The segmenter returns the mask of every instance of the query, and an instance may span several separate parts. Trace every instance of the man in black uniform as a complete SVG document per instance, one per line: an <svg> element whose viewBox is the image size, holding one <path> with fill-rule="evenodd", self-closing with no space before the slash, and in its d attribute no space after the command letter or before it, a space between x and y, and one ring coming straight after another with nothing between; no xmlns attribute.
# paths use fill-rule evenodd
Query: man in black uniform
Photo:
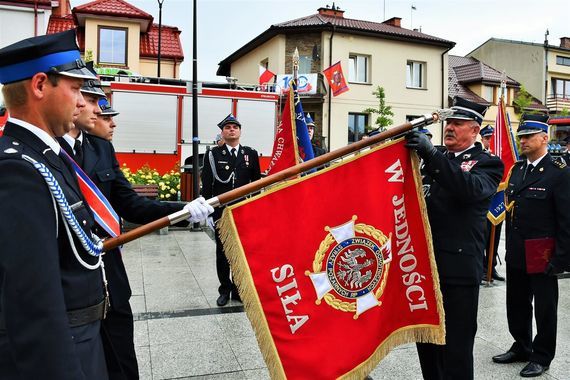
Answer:
<svg viewBox="0 0 570 380"><path fill-rule="evenodd" d="M202 195L207 199L239 187L259 179L260 175L259 157L257 151L249 147L240 145L241 125L234 115L230 114L218 124L225 144L212 148L204 159L204 163L201 176L202 188ZM231 298L237 301L241 301L237 288L230 278L230 267L224 252L218 231L216 229L216 268L220 285L218 290L220 295L217 300L217 306L225 306ZM213 218L215 222L221 217L223 208L219 207L214 211Z"/></svg>
<svg viewBox="0 0 570 380"><path fill-rule="evenodd" d="M80 91L84 78L94 78L80 58L74 30L66 32L26 39L0 50L0 83L4 84L2 91L11 116L0 139L0 213L4 221L0 224L0 342L0 378L5 379L108 379L100 333L100 327L107 305L100 257L89 243L97 244L90 231L94 221L90 210L81 192L68 160L60 155L60 148L54 137L64 135L72 126L73 118L85 103Z"/></svg>
<svg viewBox="0 0 570 380"><path fill-rule="evenodd" d="M315 127L315 124L309 113L307 113L305 119L306 124L308 129L308 132L311 143L313 149L314 157L317 157L326 153L325 149L322 148L313 143L313 139Z"/></svg>
<svg viewBox="0 0 570 380"><path fill-rule="evenodd" d="M120 113L112 108L107 98L101 98L99 101L99 106L101 110L101 114L97 118L94 128L89 133L104 139L108 141L112 141L114 132L116 125L113 118Z"/></svg>
<svg viewBox="0 0 570 380"><path fill-rule="evenodd" d="M102 193L119 216L133 223L145 224L183 209L185 206L181 204L153 201L136 193L122 173L112 144L107 140L87 133L94 129L97 118L103 115L99 103L106 96L100 87L100 81L90 80L84 83L81 91L87 103L75 121L75 128L59 140L62 147L72 156ZM107 252L104 257L104 262L108 279L111 307L102 325L103 341L110 379L138 379L139 375L134 343L134 332L133 315L129 302L131 290L120 250L116 248ZM192 201L187 208L193 216L192 223L204 220L214 210L201 199ZM94 229L98 236L105 237L110 235L97 224Z"/></svg>
<svg viewBox="0 0 570 380"><path fill-rule="evenodd" d="M431 229L445 312L446 345L418 344L417 347L424 379L473 379L473 348L477 325L479 284L482 273L486 215L492 198L502 177L504 166L498 158L484 151L476 140L486 107L456 97L452 116L448 118L444 131L444 146L439 150L434 147L427 136L419 131L411 132L406 136L408 148L414 149L423 160L423 187Z"/></svg>
<svg viewBox="0 0 570 380"><path fill-rule="evenodd" d="M503 281L506 279L498 273L496 269L498 253L498 248L500 240L500 236L503 222L499 222L495 227L495 234L494 238L492 266L491 276L492 280ZM487 229L486 234L485 256L483 264L484 266L482 280L486 281L487 275L487 271L490 249L489 251L491 234L492 224L487 217L486 226ZM486 125L480 132L482 146L485 151L491 153L490 144L491 139L494 133L494 128L490 125Z"/></svg>
<svg viewBox="0 0 570 380"><path fill-rule="evenodd" d="M556 275L570 266L570 214L567 209L570 202L570 170L565 164L553 159L547 152L548 136L548 116L538 115L523 115L517 134L520 139L521 152L527 159L515 163L509 177L506 192L507 207L506 228L507 296L506 302L509 331L515 341L507 352L493 357L495 363L529 362L519 373L524 377L533 377L542 375L548 368L555 355L557 323L558 285ZM527 268L527 257L543 256L542 248L552 248L552 256L542 273L535 268ZM532 340L532 322L533 300L537 329L537 335ZM535 242L542 246L541 250L532 249Z"/></svg>

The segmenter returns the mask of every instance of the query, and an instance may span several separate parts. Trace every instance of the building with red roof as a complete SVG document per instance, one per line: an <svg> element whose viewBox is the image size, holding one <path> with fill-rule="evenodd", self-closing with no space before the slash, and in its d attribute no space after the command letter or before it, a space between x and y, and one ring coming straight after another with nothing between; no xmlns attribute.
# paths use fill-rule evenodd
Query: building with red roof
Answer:
<svg viewBox="0 0 570 380"><path fill-rule="evenodd" d="M335 149L360 139L369 131L376 128L376 115L363 111L369 108L378 108L378 100L373 93L379 85L384 87L386 104L392 107L394 126L420 115L448 106L447 53L456 43L420 31L404 28L399 17L395 17L380 23L349 18L334 5L319 8L315 14L273 25L220 62L217 74L237 78L240 83L258 83L260 65L277 75L277 86L283 89L292 73L292 56L297 47L299 54L299 74L301 79L307 78L312 90L302 94L303 108L316 122L315 135L318 143L331 149ZM320 72L339 61L350 90L335 97L330 95L329 87ZM441 138L441 126L431 127L436 142Z"/></svg>
<svg viewBox="0 0 570 380"><path fill-rule="evenodd" d="M76 28L81 52L93 60L100 71L104 73L136 73L144 76L157 77L158 59L159 25L155 23L152 15L136 7L124 0L97 0L75 7L71 9L69 0L61 0L55 7L47 28L47 33L55 33L70 29ZM179 78L179 68L184 58L180 35L181 31L175 26L162 25L161 32L160 56L161 62L161 77L170 78Z"/></svg>

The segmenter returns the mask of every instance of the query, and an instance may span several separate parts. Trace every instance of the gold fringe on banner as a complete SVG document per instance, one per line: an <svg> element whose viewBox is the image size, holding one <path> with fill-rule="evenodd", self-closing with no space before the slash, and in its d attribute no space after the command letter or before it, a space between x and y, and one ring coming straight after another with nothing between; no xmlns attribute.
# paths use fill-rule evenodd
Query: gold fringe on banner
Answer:
<svg viewBox="0 0 570 380"><path fill-rule="evenodd" d="M248 264L230 208L226 208L217 224L220 234L220 238L223 243L225 253L230 264L234 281L237 287L244 306L246 314L253 328L255 334L262 354L272 379L286 379L285 373L276 348L256 290Z"/></svg>
<svg viewBox="0 0 570 380"><path fill-rule="evenodd" d="M243 247L233 218L232 209L244 203L249 202L258 197L254 197L225 209L222 216L217 225L226 255L229 260L234 279L242 300L246 314L253 328L261 351L272 379L286 379L285 372L280 359L256 290ZM445 317L430 228L427 216L427 209L423 195L421 176L419 170L419 162L416 154L411 152L414 179L428 246L430 265L434 286L435 295L440 322L438 326L430 325L419 325L407 326L393 332L381 343L370 357L352 370L338 378L360 380L370 373L387 354L395 347L403 344L415 342L445 344ZM314 175L318 175L334 168L330 167L322 171L273 187L270 191L258 196L264 196L290 184L305 180ZM365 153L368 154L398 142L400 139L379 146ZM353 157L339 164L345 164L360 157Z"/></svg>

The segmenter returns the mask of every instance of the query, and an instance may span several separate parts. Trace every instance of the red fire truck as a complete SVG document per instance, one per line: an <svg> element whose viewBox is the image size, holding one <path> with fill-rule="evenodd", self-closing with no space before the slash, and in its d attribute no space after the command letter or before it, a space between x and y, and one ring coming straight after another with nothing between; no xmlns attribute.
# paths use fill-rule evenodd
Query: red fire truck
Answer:
<svg viewBox="0 0 570 380"><path fill-rule="evenodd" d="M113 106L120 114L115 117L117 127L114 133L113 142L119 161L126 164L133 171L146 164L162 173L171 170L177 162L183 168L186 162L190 163L192 155L192 105L191 86L136 83L110 82L111 100ZM208 146L213 145L216 136L220 131L216 125L231 111L243 125L242 130L241 144L249 146L259 151L262 170L266 167L271 156L279 106L279 97L276 93L234 89L218 88L199 86L198 104L199 154L205 153Z"/></svg>

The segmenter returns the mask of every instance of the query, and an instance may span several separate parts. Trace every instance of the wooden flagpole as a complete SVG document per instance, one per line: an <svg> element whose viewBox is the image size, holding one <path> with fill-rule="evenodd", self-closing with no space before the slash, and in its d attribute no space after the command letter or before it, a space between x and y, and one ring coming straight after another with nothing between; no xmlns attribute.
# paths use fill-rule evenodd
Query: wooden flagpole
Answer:
<svg viewBox="0 0 570 380"><path fill-rule="evenodd" d="M273 184L290 178L307 171L324 165L334 160L394 137L403 135L414 128L445 120L452 112L448 109L443 109L430 114L426 114L411 121L389 129L377 135L353 143L294 166L214 197L206 200L213 208L239 199ZM152 232L187 219L191 216L189 212L182 210L136 228L113 238L109 238L104 241L103 250L107 251L134 240Z"/></svg>

